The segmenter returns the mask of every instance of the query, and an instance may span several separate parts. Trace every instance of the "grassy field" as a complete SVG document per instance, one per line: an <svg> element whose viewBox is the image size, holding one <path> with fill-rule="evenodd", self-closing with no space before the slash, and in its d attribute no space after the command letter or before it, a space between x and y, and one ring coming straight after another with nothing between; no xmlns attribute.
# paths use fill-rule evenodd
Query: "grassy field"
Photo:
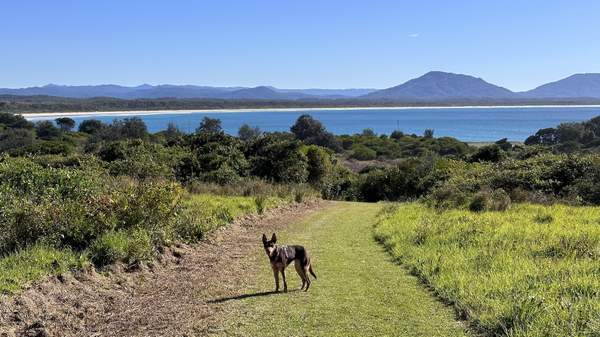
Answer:
<svg viewBox="0 0 600 337"><path fill-rule="evenodd" d="M600 336L600 207L588 207L515 205L509 211L476 213L460 210L438 212L418 203L402 204L382 216L375 229L377 238L383 242L397 260L434 289L439 296L455 306L457 311L488 336Z"/></svg>
<svg viewBox="0 0 600 337"><path fill-rule="evenodd" d="M129 263L139 260L150 259L155 255L154 249L148 235L139 229L133 232L108 232L97 240L88 248L78 252L42 243L37 244L0 258L0 294L12 294L17 293L32 283L51 275L58 275L70 270L83 268L100 259L112 262L120 260ZM289 201L273 197L263 198L218 196L203 194L188 194L183 197L181 211L177 218L179 225L175 225L175 230L179 231L178 236L181 240L191 242L199 240L207 233L230 222L240 216L259 213Z"/></svg>
<svg viewBox="0 0 600 337"><path fill-rule="evenodd" d="M258 248L253 262L260 273L253 286L240 296L221 300L231 304L229 315L225 321L229 323L220 334L227 336L441 336L464 336L462 324L455 320L452 310L436 300L422 286L417 279L395 264L380 246L373 240L372 229L381 204L338 203L311 216L277 235L282 244L303 243L310 252L318 278L307 293L298 291L300 281L292 266L287 272L290 292L274 294L274 281L267 257Z"/></svg>

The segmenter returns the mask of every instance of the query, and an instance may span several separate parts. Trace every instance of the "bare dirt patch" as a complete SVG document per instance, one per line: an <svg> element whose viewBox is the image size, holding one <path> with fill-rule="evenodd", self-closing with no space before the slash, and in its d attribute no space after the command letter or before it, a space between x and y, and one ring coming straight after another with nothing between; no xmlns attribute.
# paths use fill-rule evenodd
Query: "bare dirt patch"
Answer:
<svg viewBox="0 0 600 337"><path fill-rule="evenodd" d="M289 225L318 209L327 206L327 201L284 206L260 216L248 216L214 232L200 244L191 246L179 245L169 248L154 262L141 266L135 272L127 271L124 266L115 266L111 270L99 273L94 270L62 275L35 285L21 294L11 297L0 297L0 336L188 336L201 335L220 330L222 314L227 301L217 300L236 296L252 282L256 275L253 265L257 250L262 249L260 245L260 234Z"/></svg>

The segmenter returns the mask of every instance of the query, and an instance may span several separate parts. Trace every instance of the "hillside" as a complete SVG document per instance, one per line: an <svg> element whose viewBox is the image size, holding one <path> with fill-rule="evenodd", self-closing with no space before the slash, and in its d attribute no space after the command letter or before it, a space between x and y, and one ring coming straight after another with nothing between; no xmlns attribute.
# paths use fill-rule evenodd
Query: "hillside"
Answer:
<svg viewBox="0 0 600 337"><path fill-rule="evenodd" d="M400 85L386 89L373 92L362 97L372 100L422 101L437 101L461 99L512 99L520 97L507 89L488 83L481 79L466 75L442 72L438 71L432 71L418 78L410 80Z"/></svg>
<svg viewBox="0 0 600 337"><path fill-rule="evenodd" d="M105 97L125 99L151 99L166 98L189 99L257 99L291 100L305 98L355 98L373 91L376 89L281 89L273 87L261 86L252 88L240 87L219 87L188 85L151 85L145 84L133 87L116 85L94 85L72 86L50 84L44 86L12 89L6 88L0 88L0 95L31 96L39 95L72 98L84 98Z"/></svg>
<svg viewBox="0 0 600 337"><path fill-rule="evenodd" d="M600 73L589 73L585 74L576 74L555 82L545 84L527 92L523 93L526 97L541 98L600 98Z"/></svg>

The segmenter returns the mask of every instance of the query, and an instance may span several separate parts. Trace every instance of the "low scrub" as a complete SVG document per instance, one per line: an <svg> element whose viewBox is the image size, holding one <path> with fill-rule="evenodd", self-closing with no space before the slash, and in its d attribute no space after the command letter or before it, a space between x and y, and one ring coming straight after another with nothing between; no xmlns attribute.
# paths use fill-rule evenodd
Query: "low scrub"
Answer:
<svg viewBox="0 0 600 337"><path fill-rule="evenodd" d="M454 306L462 317L469 320L478 330L489 336L599 336L600 330L600 207L549 206L518 204L503 212L456 210L441 211L418 203L408 203L382 213L375 231L377 237L399 261L433 289L438 296Z"/></svg>

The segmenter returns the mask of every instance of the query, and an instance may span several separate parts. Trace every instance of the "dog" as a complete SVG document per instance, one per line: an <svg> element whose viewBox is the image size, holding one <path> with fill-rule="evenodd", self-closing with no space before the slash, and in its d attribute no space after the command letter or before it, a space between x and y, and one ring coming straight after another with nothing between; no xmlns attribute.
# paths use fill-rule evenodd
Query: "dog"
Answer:
<svg viewBox="0 0 600 337"><path fill-rule="evenodd" d="M293 260L295 268L302 281L302 286L300 290L308 291L311 284L309 273L316 279L318 279L314 272L311 263L307 250L303 246L297 245L286 245L278 246L276 234L274 232L271 239L267 241L267 236L263 234L262 239L264 248L266 253L269 258L273 272L276 286L275 292L279 292L279 273L281 273L283 281L284 292L287 292L287 285L285 271L285 269Z"/></svg>

